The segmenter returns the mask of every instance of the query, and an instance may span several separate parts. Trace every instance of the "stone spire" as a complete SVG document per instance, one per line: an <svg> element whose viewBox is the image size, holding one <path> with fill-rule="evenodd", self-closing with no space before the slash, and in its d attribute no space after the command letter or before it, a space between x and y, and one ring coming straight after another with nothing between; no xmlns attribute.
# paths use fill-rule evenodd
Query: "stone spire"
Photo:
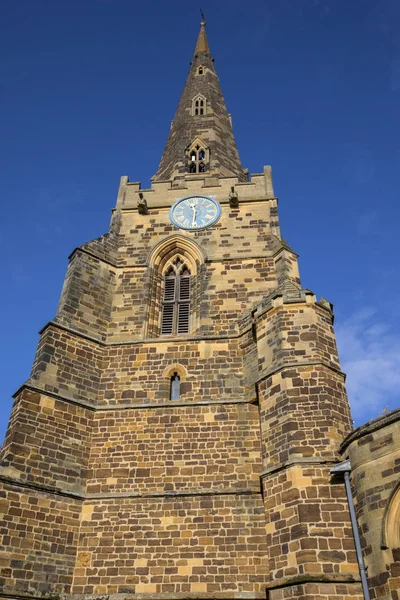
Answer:
<svg viewBox="0 0 400 600"><path fill-rule="evenodd" d="M153 178L154 181L173 180L173 185L179 186L181 180L187 177L203 177L207 176L236 177L244 181L247 177L241 164L232 129L231 120L226 108L224 99L214 65L214 60L211 56L205 29L206 24L203 17L200 26L200 30L189 72L170 131L157 173Z"/></svg>
<svg viewBox="0 0 400 600"><path fill-rule="evenodd" d="M203 19L200 24L201 28L199 34L195 50L195 55L199 53L200 52L210 53L208 42L205 29L206 22Z"/></svg>

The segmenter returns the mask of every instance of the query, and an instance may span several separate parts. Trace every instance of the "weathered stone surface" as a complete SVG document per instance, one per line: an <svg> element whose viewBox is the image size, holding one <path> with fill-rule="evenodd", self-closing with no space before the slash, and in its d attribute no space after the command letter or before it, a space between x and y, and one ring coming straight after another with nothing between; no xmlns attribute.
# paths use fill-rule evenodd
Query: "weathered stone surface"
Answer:
<svg viewBox="0 0 400 600"><path fill-rule="evenodd" d="M398 600L400 587L400 410L396 410L358 428L348 436L342 445L343 456L351 460L353 491L362 544L371 592L371 598L379 598L383 600Z"/></svg>
<svg viewBox="0 0 400 600"><path fill-rule="evenodd" d="M344 485L329 475L330 467L340 460L339 445L350 434L341 450L353 461L355 497L374 596L398 600L400 534L396 528L400 513L397 483L400 465L398 420L392 417L353 433L344 382L337 355L331 303L301 288L296 254L281 237L270 167L248 179L241 165L205 37L202 33L189 77L157 176L148 191L122 177L109 233L73 251L56 317L42 330L30 378L17 394L0 462L0 596L9 597L131 600L264 598L283 599L359 600L362 596ZM187 335L161 336L160 325L165 271L177 257L191 272L190 330ZM221 204L221 218L213 227L195 231L177 230L169 220L169 209L179 197L201 194L214 197ZM211 145L207 172L187 174L187 145L194 136L201 136ZM207 95L209 112L202 116L190 114L191 97L201 92ZM180 376L180 398L171 401L171 376ZM138 211L138 199L148 207Z"/></svg>

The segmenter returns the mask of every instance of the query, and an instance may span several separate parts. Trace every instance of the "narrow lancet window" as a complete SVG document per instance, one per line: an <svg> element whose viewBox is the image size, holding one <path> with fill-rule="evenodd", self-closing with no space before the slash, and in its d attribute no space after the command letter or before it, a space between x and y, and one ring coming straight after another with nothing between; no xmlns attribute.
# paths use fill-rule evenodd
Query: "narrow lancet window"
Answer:
<svg viewBox="0 0 400 600"><path fill-rule="evenodd" d="M170 385L170 400L179 400L180 396L180 378L177 372L175 372L171 378Z"/></svg>

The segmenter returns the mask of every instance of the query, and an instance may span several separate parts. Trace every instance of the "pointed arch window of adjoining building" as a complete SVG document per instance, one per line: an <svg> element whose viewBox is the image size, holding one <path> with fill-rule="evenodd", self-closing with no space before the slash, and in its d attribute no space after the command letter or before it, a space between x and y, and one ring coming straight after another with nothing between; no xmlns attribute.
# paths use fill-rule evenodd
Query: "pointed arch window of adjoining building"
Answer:
<svg viewBox="0 0 400 600"><path fill-rule="evenodd" d="M383 520L383 526L382 547L393 549L400 549L400 483L398 483L388 500L385 511L386 512L385 517Z"/></svg>
<svg viewBox="0 0 400 600"><path fill-rule="evenodd" d="M164 285L162 306L161 329L161 335L185 334L190 332L190 296L191 278L189 270L179 256L168 269L164 276Z"/></svg>
<svg viewBox="0 0 400 600"><path fill-rule="evenodd" d="M202 116L206 115L207 105L206 99L205 97L201 95L197 95L192 101L192 116Z"/></svg>

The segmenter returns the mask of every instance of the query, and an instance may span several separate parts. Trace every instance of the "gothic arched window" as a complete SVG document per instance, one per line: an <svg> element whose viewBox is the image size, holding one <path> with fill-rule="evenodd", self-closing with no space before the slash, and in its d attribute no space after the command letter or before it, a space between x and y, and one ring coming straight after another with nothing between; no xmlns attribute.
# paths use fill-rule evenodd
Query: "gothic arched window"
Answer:
<svg viewBox="0 0 400 600"><path fill-rule="evenodd" d="M201 247L192 240L179 234L172 234L155 246L149 256L147 317L144 324L144 334L146 338L156 338L161 335L165 336L181 334L186 335L199 329L201 321L200 312L203 282L205 255ZM176 370L180 377L181 386L185 376L184 372L178 365L174 365L166 372L165 387L165 394L169 397L170 379ZM191 148L189 146L187 158L189 158ZM207 158L207 147L205 149Z"/></svg>
<svg viewBox="0 0 400 600"><path fill-rule="evenodd" d="M178 257L165 274L164 279L164 286L162 306L161 329L161 335L184 334L189 332L190 324L190 285L191 281L190 272L179 257Z"/></svg>

